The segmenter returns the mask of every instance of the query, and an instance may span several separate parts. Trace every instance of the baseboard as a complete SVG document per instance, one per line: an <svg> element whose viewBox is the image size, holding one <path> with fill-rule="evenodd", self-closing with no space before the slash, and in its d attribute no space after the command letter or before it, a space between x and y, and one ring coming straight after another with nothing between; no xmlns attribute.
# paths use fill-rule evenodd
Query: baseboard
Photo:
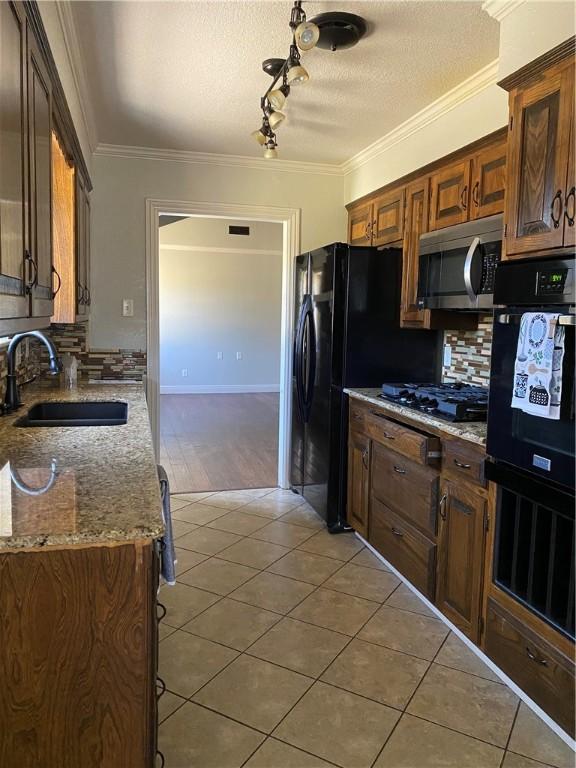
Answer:
<svg viewBox="0 0 576 768"><path fill-rule="evenodd" d="M160 395L197 394L230 394L265 393L278 393L280 390L279 385L269 384L241 384L237 385L160 385Z"/></svg>

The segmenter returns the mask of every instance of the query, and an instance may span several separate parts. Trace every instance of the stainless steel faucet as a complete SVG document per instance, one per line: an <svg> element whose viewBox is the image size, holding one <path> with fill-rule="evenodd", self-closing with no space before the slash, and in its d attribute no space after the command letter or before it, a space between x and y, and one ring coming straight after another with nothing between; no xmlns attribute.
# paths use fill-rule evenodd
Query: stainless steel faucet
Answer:
<svg viewBox="0 0 576 768"><path fill-rule="evenodd" d="M29 331L13 336L7 348L7 380L6 391L4 401L4 410L9 411L17 409L21 404L18 388L16 372L16 350L22 340L29 337L35 338L42 342L48 350L49 356L49 373L56 376L62 369L62 364L57 355L56 349L52 341L40 331Z"/></svg>

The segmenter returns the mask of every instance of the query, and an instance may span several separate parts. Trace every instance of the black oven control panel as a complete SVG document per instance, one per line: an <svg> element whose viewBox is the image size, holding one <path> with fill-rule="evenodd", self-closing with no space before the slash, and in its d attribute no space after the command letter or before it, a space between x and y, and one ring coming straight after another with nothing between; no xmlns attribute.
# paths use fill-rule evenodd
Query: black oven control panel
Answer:
<svg viewBox="0 0 576 768"><path fill-rule="evenodd" d="M536 279L536 295L544 297L571 294L573 285L572 276L572 269L566 267L557 269L551 268L541 269L537 272Z"/></svg>

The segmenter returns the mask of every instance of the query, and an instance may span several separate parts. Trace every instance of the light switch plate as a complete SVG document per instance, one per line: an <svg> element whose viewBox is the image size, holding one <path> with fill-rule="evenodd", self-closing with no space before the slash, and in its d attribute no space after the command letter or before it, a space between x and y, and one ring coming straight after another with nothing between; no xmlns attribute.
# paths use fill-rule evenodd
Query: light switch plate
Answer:
<svg viewBox="0 0 576 768"><path fill-rule="evenodd" d="M448 368L451 364L452 358L452 349L450 344L445 344L443 351L443 366Z"/></svg>
<svg viewBox="0 0 576 768"><path fill-rule="evenodd" d="M236 355L236 359L239 360L237 361L242 360L242 352L237 352Z"/></svg>
<svg viewBox="0 0 576 768"><path fill-rule="evenodd" d="M219 351L218 353L217 351L217 359L219 360L223 360L223 352Z"/></svg>
<svg viewBox="0 0 576 768"><path fill-rule="evenodd" d="M134 303L133 299L125 298L122 303L122 317L133 317L134 313Z"/></svg>

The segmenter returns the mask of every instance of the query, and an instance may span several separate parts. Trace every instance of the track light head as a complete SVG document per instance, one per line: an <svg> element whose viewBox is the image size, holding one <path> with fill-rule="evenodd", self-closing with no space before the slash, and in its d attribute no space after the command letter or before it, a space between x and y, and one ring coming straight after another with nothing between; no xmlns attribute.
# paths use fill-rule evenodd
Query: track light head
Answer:
<svg viewBox="0 0 576 768"><path fill-rule="evenodd" d="M320 35L320 31L317 25L311 22L304 21L298 25L294 33L295 42L300 50L307 51L315 47L318 42Z"/></svg>

